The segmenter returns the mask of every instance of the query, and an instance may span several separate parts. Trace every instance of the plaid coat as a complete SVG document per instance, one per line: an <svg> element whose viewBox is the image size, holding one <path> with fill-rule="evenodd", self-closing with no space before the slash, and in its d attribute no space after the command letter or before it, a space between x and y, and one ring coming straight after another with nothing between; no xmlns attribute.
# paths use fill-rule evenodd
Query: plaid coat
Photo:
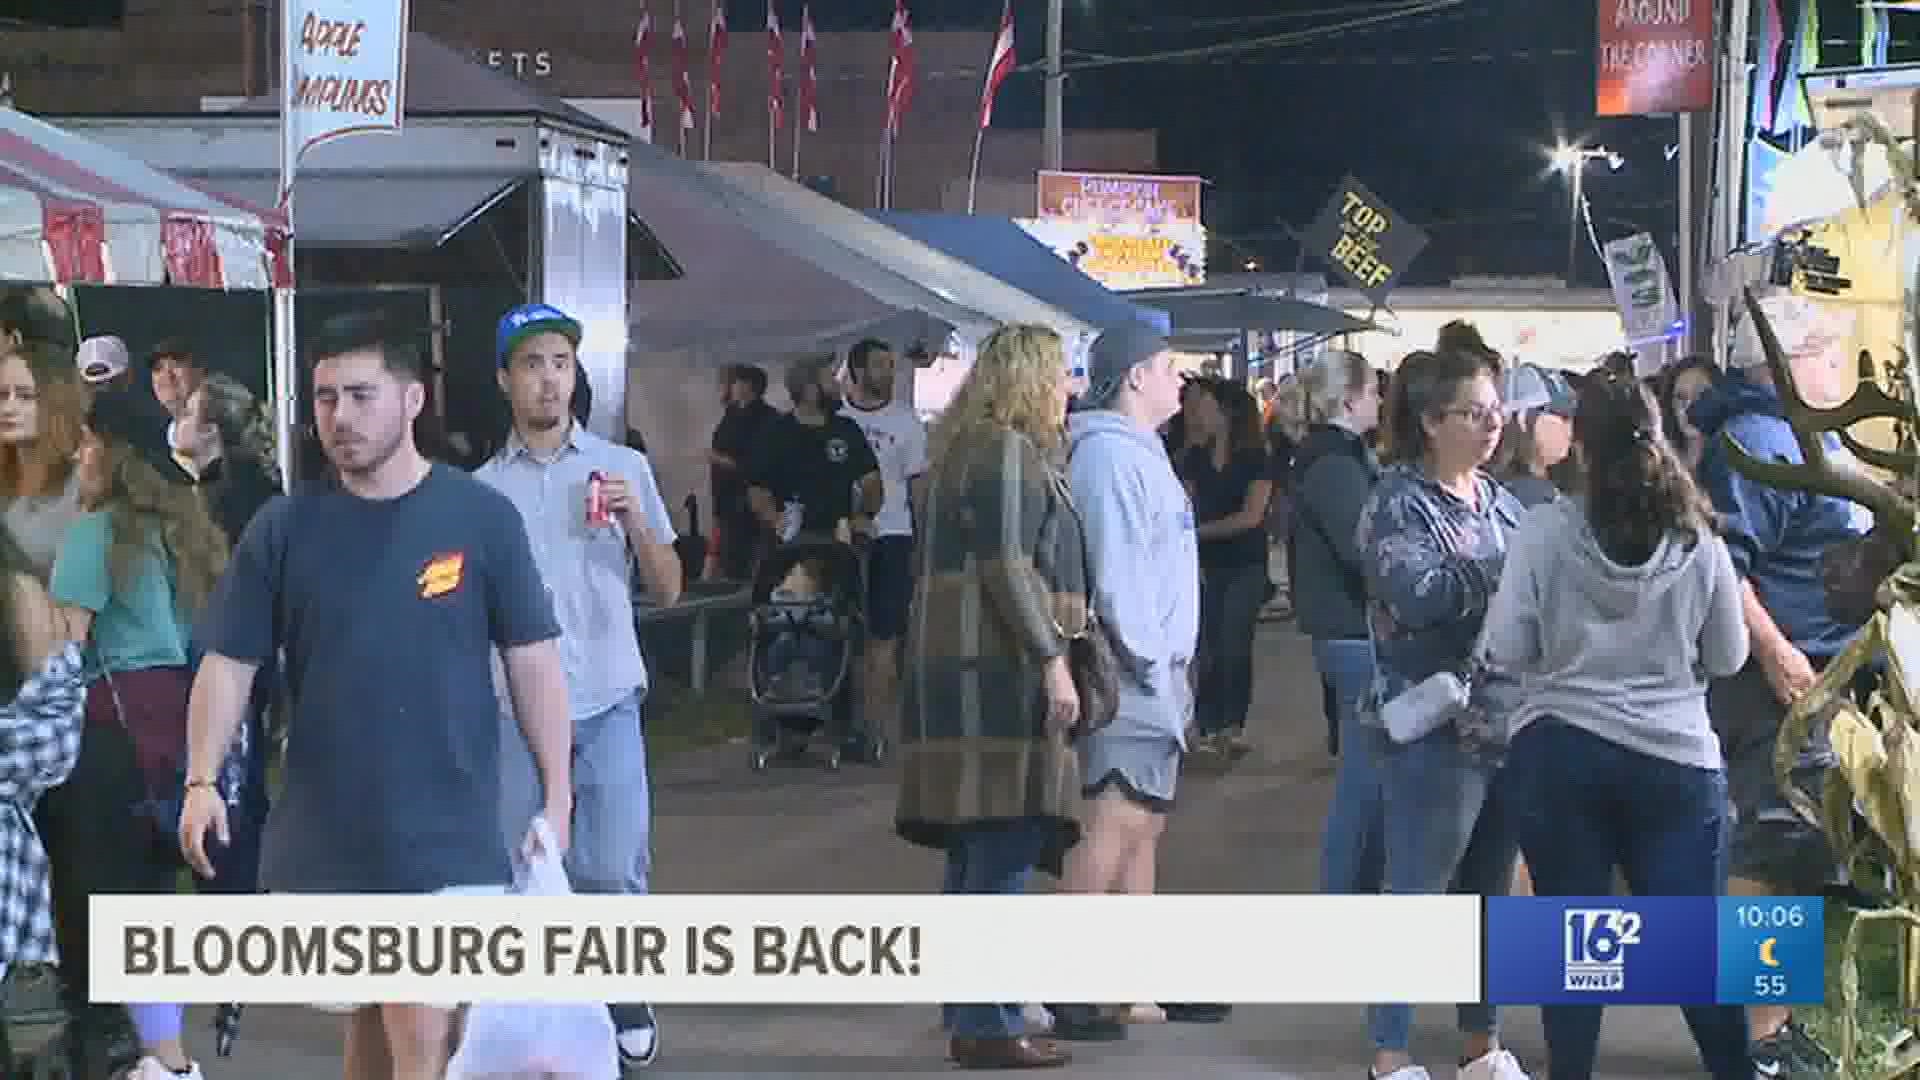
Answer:
<svg viewBox="0 0 1920 1080"><path fill-rule="evenodd" d="M951 449L928 476L924 508L918 519L913 616L907 639L901 741L902 780L896 812L897 833L914 844L945 850L956 827L1039 817L1058 828L1042 867L1057 874L1065 852L1079 837L1072 813L1081 793L1078 762L1070 743L1046 730L1042 670L1047 659L1065 651L1063 630L1076 631L1083 624L1086 586L1081 525L1058 465L1035 442L1009 430L984 432Z"/></svg>
<svg viewBox="0 0 1920 1080"><path fill-rule="evenodd" d="M0 706L0 978L17 965L49 964L57 961L51 914L49 859L33 823L32 811L44 792L64 782L74 769L80 751L85 690L79 645L68 643L23 683L12 702Z"/></svg>

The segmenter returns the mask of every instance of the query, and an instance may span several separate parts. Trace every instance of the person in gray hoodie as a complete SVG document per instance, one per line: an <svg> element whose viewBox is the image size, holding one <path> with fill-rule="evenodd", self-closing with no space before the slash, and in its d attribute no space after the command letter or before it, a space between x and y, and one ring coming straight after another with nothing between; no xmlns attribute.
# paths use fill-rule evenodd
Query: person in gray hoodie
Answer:
<svg viewBox="0 0 1920 1080"><path fill-rule="evenodd" d="M1199 630L1199 568L1193 509L1156 430L1179 409L1181 381L1166 341L1146 328L1107 329L1093 344L1088 360L1088 389L1069 421L1068 482L1085 531L1093 608L1111 641L1120 669L1118 711L1111 724L1087 734L1079 742L1083 778L1082 841L1070 852L1061 886L1063 892L1148 894L1154 890L1157 842L1173 800L1192 699L1188 673ZM1114 1037L1110 1028L1084 1006L1054 1006L1056 1036Z"/></svg>
<svg viewBox="0 0 1920 1080"><path fill-rule="evenodd" d="M1706 706L1709 681L1739 672L1750 651L1740 583L1726 544L1713 530L1715 515L1663 434L1660 410L1652 396L1632 378L1602 375L1580 391L1573 432L1587 466L1581 496L1537 506L1521 521L1486 619L1481 653L1487 666L1523 682L1525 700L1512 715L1513 735L1504 776L1510 818L1540 896L1610 895L1616 864L1635 895L1722 895L1727 887L1730 826L1726 764ZM1684 1010L1704 1063L1714 1080L1752 1080L1745 1014L1739 1007L1701 1007ZM1547 1006L1543 1011L1552 1080L1588 1080L1593 1073L1602 1009L1597 1006Z"/></svg>

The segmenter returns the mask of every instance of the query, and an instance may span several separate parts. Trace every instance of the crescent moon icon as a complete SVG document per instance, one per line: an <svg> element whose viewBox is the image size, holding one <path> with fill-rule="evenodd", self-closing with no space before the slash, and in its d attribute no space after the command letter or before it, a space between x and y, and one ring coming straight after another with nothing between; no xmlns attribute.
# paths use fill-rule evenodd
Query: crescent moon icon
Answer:
<svg viewBox="0 0 1920 1080"><path fill-rule="evenodd" d="M1770 937L1761 941L1758 948L1759 959L1764 966L1771 968L1780 966L1780 962L1774 957L1774 950L1777 943L1777 938Z"/></svg>

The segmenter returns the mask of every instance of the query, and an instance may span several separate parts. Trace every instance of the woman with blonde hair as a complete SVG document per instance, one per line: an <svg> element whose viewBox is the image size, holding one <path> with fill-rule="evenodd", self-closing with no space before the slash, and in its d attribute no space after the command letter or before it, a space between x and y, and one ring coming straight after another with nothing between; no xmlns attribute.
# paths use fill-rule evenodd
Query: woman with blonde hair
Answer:
<svg viewBox="0 0 1920 1080"><path fill-rule="evenodd" d="M70 352L36 340L12 344L0 338L0 502L4 502L3 521L43 582L51 572L57 550L80 510L80 491L73 459L78 448L86 397Z"/></svg>
<svg viewBox="0 0 1920 1080"><path fill-rule="evenodd" d="M1079 839L1080 772L1070 738L1080 720L1080 702L1067 662L1068 635L1083 627L1089 602L1082 529L1060 467L1068 386L1060 335L1042 326L1014 325L993 332L931 434L930 463L919 508L913 617L908 636L901 727L902 776L895 826L903 840L947 853L946 893L1021 894L1036 866L1059 876L1066 853ZM1019 1004L963 1004L944 1009L952 1059L966 1069L1030 1068L1064 1065L1069 1057L1053 1043L1028 1036Z"/></svg>
<svg viewBox="0 0 1920 1080"><path fill-rule="evenodd" d="M173 892L180 863L173 832L185 753L190 628L225 567L228 547L184 473L153 436L162 420L125 390L99 394L86 413L76 462L85 513L76 519L56 558L50 591L73 640L85 642L90 680L84 714L85 736L74 774L42 800L41 827L51 856L57 936L67 993L80 1008L88 1001L89 895ZM181 1045L182 1005L143 1004L128 1006L143 1055L127 1075L130 1080L198 1080L200 1073ZM79 1075L97 1075L83 1063Z"/></svg>

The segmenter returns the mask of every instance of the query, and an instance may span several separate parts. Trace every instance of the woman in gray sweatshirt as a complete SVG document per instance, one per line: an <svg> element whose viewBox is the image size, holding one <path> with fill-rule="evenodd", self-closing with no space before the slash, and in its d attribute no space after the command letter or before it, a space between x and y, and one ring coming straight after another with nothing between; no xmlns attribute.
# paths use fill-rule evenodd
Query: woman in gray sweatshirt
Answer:
<svg viewBox="0 0 1920 1080"><path fill-rule="evenodd" d="M1664 436L1658 404L1636 380L1602 375L1579 393L1573 433L1587 466L1582 496L1539 506L1523 518L1487 614L1482 649L1487 665L1524 682L1525 689L1503 778L1508 811L1539 896L1591 896L1611 894L1617 865L1636 895L1721 895L1726 889L1729 827L1726 774L1706 706L1707 680L1738 672L1749 653L1740 589L1725 543L1712 531L1713 512ZM1552 1080L1588 1080L1592 1075L1602 1012L1598 1006L1550 1006L1543 1009ZM1713 1080L1752 1080L1744 1011L1734 1006L1684 1010Z"/></svg>

